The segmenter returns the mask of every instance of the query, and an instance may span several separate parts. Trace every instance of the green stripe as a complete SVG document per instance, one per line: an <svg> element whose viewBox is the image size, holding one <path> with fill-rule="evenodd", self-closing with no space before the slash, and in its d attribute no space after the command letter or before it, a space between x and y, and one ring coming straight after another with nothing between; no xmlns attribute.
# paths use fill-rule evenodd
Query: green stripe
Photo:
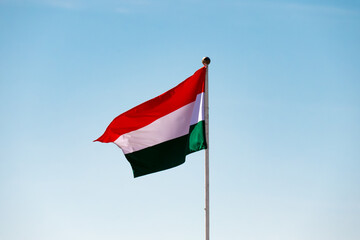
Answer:
<svg viewBox="0 0 360 240"><path fill-rule="evenodd" d="M205 135L205 122L203 121L198 122L198 123L191 126L190 125L189 142L187 152L187 154L198 151L204 149L208 148L207 147Z"/></svg>
<svg viewBox="0 0 360 240"><path fill-rule="evenodd" d="M160 144L131 153L125 155L127 159L130 163L133 169L134 177L137 177L160 171L175 167L184 163L186 155L206 148L207 147L205 139L205 127L204 120L194 125L190 126L190 133L184 136L167 141Z"/></svg>

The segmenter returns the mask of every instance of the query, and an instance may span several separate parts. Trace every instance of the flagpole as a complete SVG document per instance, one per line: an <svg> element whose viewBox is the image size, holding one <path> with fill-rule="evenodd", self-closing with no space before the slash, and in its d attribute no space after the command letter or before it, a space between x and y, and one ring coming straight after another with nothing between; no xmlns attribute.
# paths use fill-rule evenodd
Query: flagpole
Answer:
<svg viewBox="0 0 360 240"><path fill-rule="evenodd" d="M201 60L206 69L205 82L205 95L204 108L205 120L205 130L207 147L205 150L205 240L209 240L210 238L210 225L209 210L210 212L209 203L209 110L208 81L208 66L210 63L210 59L209 57L205 57Z"/></svg>

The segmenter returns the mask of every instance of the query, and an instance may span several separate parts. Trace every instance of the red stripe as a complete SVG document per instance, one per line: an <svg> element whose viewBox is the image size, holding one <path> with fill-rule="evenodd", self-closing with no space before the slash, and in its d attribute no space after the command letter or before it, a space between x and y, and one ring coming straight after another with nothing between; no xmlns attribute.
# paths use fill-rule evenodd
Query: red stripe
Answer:
<svg viewBox="0 0 360 240"><path fill-rule="evenodd" d="M125 133L133 131L143 127L168 114L196 100L196 95L204 91L205 77L206 69L203 67L198 70L190 77L185 80L175 87L160 95L137 106L120 115L113 120L107 128L103 135L95 141L106 142L113 142L120 136Z"/></svg>

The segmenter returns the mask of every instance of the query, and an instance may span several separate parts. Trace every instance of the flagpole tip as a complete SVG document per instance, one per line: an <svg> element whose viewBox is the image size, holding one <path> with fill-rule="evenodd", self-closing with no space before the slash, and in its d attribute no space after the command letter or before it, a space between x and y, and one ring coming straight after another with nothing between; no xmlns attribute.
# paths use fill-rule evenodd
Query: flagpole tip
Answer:
<svg viewBox="0 0 360 240"><path fill-rule="evenodd" d="M204 66L208 66L209 65L211 61L209 57L203 57L202 60L202 62Z"/></svg>

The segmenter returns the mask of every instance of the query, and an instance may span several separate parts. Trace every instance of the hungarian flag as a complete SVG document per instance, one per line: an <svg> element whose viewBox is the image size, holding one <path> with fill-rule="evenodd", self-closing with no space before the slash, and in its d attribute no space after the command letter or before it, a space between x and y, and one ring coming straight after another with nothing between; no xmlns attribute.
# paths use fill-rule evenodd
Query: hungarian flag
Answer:
<svg viewBox="0 0 360 240"><path fill-rule="evenodd" d="M132 167L135 178L136 177L168 169L179 165L185 162L186 155L207 148L205 133L204 102L204 97L206 68L202 67L191 76L172 89L125 112L115 118L107 128L104 134L95 141L107 143L112 142L121 148Z"/></svg>

